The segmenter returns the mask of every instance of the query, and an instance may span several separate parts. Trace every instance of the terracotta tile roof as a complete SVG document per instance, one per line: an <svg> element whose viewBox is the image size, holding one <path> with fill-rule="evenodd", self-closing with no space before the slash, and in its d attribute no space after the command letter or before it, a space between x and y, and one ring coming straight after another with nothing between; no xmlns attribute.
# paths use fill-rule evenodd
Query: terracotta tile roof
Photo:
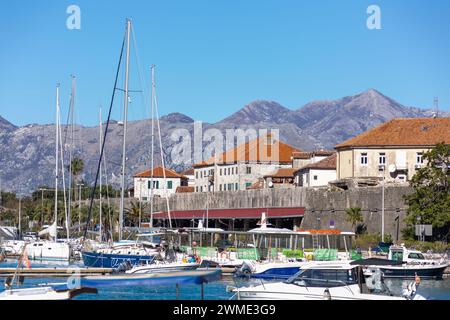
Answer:
<svg viewBox="0 0 450 320"><path fill-rule="evenodd" d="M166 178L174 178L187 179L187 177L172 170L167 168L165 168L165 172ZM153 170L153 177L159 178L163 178L164 176L164 172L162 167L155 167ZM143 177L150 178L151 176L151 168L147 170L136 174L134 177Z"/></svg>
<svg viewBox="0 0 450 320"><path fill-rule="evenodd" d="M298 169L288 168L281 168L275 171L270 174L264 176L265 178L268 177L287 178L293 178L294 176L294 172Z"/></svg>
<svg viewBox="0 0 450 320"><path fill-rule="evenodd" d="M176 190L176 193L189 193L194 192L194 187L190 186L178 186Z"/></svg>
<svg viewBox="0 0 450 320"><path fill-rule="evenodd" d="M432 146L442 142L450 145L450 118L402 118L394 119L367 131L336 146L336 149L348 147L377 146Z"/></svg>
<svg viewBox="0 0 450 320"><path fill-rule="evenodd" d="M312 154L314 156L331 156L337 152L333 150L319 150L317 151L313 151Z"/></svg>
<svg viewBox="0 0 450 320"><path fill-rule="evenodd" d="M309 152L293 152L292 155L293 159L309 159L311 157L311 153Z"/></svg>
<svg viewBox="0 0 450 320"><path fill-rule="evenodd" d="M193 167L199 167L211 165L215 163L219 164L234 163L238 161L263 162L267 162L288 163L292 162L291 156L293 152L299 152L299 150L278 140L268 141L272 139L269 133L267 137L263 137L252 140L244 144L242 144L219 155L217 161L215 161L215 156L209 159L193 165ZM275 153L278 147L278 154L272 154L272 149Z"/></svg>
<svg viewBox="0 0 450 320"><path fill-rule="evenodd" d="M315 156L330 156L337 152L333 150L316 150L318 151L306 152L293 152L292 156L294 160L295 159L309 159Z"/></svg>
<svg viewBox="0 0 450 320"><path fill-rule="evenodd" d="M336 170L336 157L337 159L336 152L335 154L319 161L318 162L309 164L299 169L295 169L295 173L307 169L313 169L332 170Z"/></svg>
<svg viewBox="0 0 450 320"><path fill-rule="evenodd" d="M192 168L187 170L186 170L181 173L183 175L194 175L194 169Z"/></svg>

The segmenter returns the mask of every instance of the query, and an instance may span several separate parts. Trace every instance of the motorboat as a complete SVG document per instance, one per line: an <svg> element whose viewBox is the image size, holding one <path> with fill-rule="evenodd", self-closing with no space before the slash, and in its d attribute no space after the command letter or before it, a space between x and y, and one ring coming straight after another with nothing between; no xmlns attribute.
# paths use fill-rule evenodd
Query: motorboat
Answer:
<svg viewBox="0 0 450 320"><path fill-rule="evenodd" d="M443 273L449 264L445 259L441 258L440 260L430 259L426 259L423 253L417 250L412 250L408 249L403 245L398 246L391 246L389 249L388 260L402 262L398 265L368 266L365 271L365 275L371 275L379 268L383 273L385 278L413 278L416 276L423 278L440 279L443 277Z"/></svg>
<svg viewBox="0 0 450 320"><path fill-rule="evenodd" d="M294 259L291 261L285 261L287 262L279 261L259 263L255 261L246 260L240 268L236 272L236 276L245 277L265 279L287 279L300 271L302 266L306 263L306 260L302 261L298 261Z"/></svg>
<svg viewBox="0 0 450 320"><path fill-rule="evenodd" d="M241 300L335 300L413 300L426 299L417 293L417 286L415 283L410 285L407 291L406 289L402 296L393 296L382 282L379 287L384 289L379 292L374 290L370 291L365 282L361 266L353 264L347 261L316 261L310 262L302 266L302 270L284 282L266 283L262 283L261 285L236 288L237 287L228 287L227 290L234 293L233 298Z"/></svg>
<svg viewBox="0 0 450 320"><path fill-rule="evenodd" d="M154 260L149 263L144 263L141 265L133 266L130 270L126 270L125 273L130 274L135 274L158 273L182 271L196 270L200 265L200 263L196 262L194 258L194 262L189 262L188 260L184 261L179 261L171 262L163 260L164 261Z"/></svg>
<svg viewBox="0 0 450 320"><path fill-rule="evenodd" d="M26 242L22 240L6 240L2 242L2 248L6 256L17 256L21 255L24 246Z"/></svg>

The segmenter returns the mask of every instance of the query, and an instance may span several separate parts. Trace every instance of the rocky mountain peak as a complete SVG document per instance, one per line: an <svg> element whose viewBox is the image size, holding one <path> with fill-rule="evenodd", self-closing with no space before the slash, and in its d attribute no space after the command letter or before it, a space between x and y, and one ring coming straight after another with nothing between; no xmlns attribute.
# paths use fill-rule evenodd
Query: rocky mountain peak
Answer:
<svg viewBox="0 0 450 320"><path fill-rule="evenodd" d="M176 113L171 113L160 118L161 121L166 121L172 123L191 123L195 121L191 118L181 113L175 112Z"/></svg>
<svg viewBox="0 0 450 320"><path fill-rule="evenodd" d="M284 123L288 119L287 115L292 112L292 111L284 107L278 103L273 101L263 100L256 100L251 102L230 116L222 120L220 123L247 124L252 124L256 123L267 122Z"/></svg>

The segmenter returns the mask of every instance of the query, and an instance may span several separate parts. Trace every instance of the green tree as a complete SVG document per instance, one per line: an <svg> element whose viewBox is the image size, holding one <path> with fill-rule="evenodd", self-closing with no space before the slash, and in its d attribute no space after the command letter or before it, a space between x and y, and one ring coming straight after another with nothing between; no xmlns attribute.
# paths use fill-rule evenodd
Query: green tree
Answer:
<svg viewBox="0 0 450 320"><path fill-rule="evenodd" d="M363 220L361 209L360 207L354 207L346 209L347 218L345 219L352 224L352 228L356 228L354 227L357 226L358 222L362 222Z"/></svg>
<svg viewBox="0 0 450 320"><path fill-rule="evenodd" d="M440 143L423 155L426 166L417 170L410 183L414 190L412 194L405 196L405 200L408 206L407 213L405 221L410 227L418 222L421 224L432 224L434 228L438 228L441 230L447 230L447 234L441 234L440 236L448 237L450 228L450 145Z"/></svg>
<svg viewBox="0 0 450 320"><path fill-rule="evenodd" d="M73 158L71 162L71 166L67 166L69 171L71 167L71 171L70 173L72 176L72 183L71 187L73 191L72 196L73 194L73 200L76 201L77 199L78 191L77 187L79 175L83 172L84 168L84 161L80 158Z"/></svg>
<svg viewBox="0 0 450 320"><path fill-rule="evenodd" d="M139 219L142 218L141 215L144 211L145 206L144 203L137 201L130 201L130 207L125 209L125 211L127 214L127 220L132 224L130 225L138 226L139 224Z"/></svg>

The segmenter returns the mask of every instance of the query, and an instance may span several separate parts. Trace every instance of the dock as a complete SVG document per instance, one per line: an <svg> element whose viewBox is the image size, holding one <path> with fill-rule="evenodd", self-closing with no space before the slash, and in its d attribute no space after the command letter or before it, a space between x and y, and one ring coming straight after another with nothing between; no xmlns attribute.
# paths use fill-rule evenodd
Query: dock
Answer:
<svg viewBox="0 0 450 320"><path fill-rule="evenodd" d="M71 267L63 268L59 267L57 268L29 268L31 269L24 268L20 268L17 274L18 276L31 277L67 277L77 273L81 277L85 276L97 275L108 275L112 273L113 269L111 268L87 268L85 267L81 268ZM9 277L14 275L17 269L15 268L0 268L0 277Z"/></svg>

